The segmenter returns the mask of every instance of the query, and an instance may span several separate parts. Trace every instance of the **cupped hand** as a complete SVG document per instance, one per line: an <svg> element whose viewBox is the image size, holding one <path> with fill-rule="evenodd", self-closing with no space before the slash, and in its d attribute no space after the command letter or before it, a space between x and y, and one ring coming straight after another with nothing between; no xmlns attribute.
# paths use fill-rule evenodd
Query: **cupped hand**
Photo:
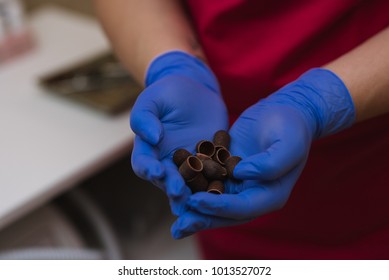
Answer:
<svg viewBox="0 0 389 280"><path fill-rule="evenodd" d="M235 167L234 177L240 180L226 181L226 194L216 195L205 193L197 193L189 198L187 204L190 210L180 216L172 228L172 235L176 238L181 238L202 230L239 224L247 222L255 218L283 207L287 201L297 180L305 165L313 139L333 133L351 125L355 118L353 103L345 86L334 74L322 69L314 69L270 96L247 109L238 119L230 130L231 140L231 154L242 156L243 160Z"/></svg>
<svg viewBox="0 0 389 280"><path fill-rule="evenodd" d="M138 98L131 112L131 127L136 135L132 157L132 165L135 173L142 178L150 181L165 191L168 195L173 213L179 215L185 211L185 203L191 193L172 161L172 156L175 150L183 148L193 152L197 142L202 139L211 139L215 131L227 128L228 124L227 110L219 92L218 84L211 71L201 62L195 58L180 52L173 52L165 55L156 60L149 71L148 85Z"/></svg>

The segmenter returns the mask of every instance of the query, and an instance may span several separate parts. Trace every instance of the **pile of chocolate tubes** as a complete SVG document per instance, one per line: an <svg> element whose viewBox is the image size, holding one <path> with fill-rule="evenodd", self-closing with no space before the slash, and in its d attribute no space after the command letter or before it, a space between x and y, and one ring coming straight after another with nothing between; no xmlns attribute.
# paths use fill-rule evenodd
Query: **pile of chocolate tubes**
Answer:
<svg viewBox="0 0 389 280"><path fill-rule="evenodd" d="M233 179L233 171L236 165L242 159L238 156L231 156L229 150L230 138L229 133L223 130L219 130L214 134L213 141L203 140L199 141L196 146L196 154L193 155L185 149L180 149L176 150L173 156L173 162L177 165L179 172L187 184L191 189L193 193L204 191L211 193L218 194L224 193L224 181L227 179Z"/></svg>

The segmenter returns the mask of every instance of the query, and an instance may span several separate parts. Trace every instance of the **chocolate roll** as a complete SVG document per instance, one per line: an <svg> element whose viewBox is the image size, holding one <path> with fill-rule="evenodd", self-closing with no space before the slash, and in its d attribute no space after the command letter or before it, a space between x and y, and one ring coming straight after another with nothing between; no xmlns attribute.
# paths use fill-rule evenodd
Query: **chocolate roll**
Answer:
<svg viewBox="0 0 389 280"><path fill-rule="evenodd" d="M226 161L231 155L229 151L225 148L221 148L217 150L217 151L213 157L214 160L224 166Z"/></svg>
<svg viewBox="0 0 389 280"><path fill-rule="evenodd" d="M229 178L234 178L233 175L233 171L235 167L242 159L241 157L237 156L231 156L226 160L225 165L227 172Z"/></svg>
<svg viewBox="0 0 389 280"><path fill-rule="evenodd" d="M228 149L230 144L230 136L227 131L223 130L218 130L214 135L213 142L215 146L220 146L225 148Z"/></svg>
<svg viewBox="0 0 389 280"><path fill-rule="evenodd" d="M225 168L222 165L215 161L211 159L207 159L203 161L203 170L202 172L207 179L212 180L223 180L227 176L227 172Z"/></svg>
<svg viewBox="0 0 389 280"><path fill-rule="evenodd" d="M192 179L203 170L203 165L201 161L201 160L194 156L190 156L180 165L179 170L179 172L186 182L187 181L191 179Z"/></svg>
<svg viewBox="0 0 389 280"><path fill-rule="evenodd" d="M193 178L187 181L186 182L186 183L190 188L192 192L192 193L201 192L207 191L208 187L208 181L201 172Z"/></svg>
<svg viewBox="0 0 389 280"><path fill-rule="evenodd" d="M214 144L210 141L206 140L202 140L197 143L196 148L197 153L205 154L206 155L211 157L213 156L215 152L215 148Z"/></svg>
<svg viewBox="0 0 389 280"><path fill-rule="evenodd" d="M223 194L224 192L224 186L223 182L219 180L214 180L216 181L211 181L208 186L207 192L209 193L218 194Z"/></svg>
<svg viewBox="0 0 389 280"><path fill-rule="evenodd" d="M191 153L185 149L177 149L173 155L173 161L176 165L177 167L181 166L184 161L190 156L191 156Z"/></svg>
<svg viewBox="0 0 389 280"><path fill-rule="evenodd" d="M213 159L211 157L201 153L196 153L196 157L200 159L202 161L209 159Z"/></svg>

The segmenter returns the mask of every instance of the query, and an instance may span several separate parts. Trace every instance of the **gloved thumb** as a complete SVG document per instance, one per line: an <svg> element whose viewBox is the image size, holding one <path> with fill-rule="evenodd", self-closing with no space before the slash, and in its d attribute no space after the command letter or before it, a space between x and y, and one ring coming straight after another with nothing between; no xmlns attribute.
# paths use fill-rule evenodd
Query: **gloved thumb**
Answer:
<svg viewBox="0 0 389 280"><path fill-rule="evenodd" d="M234 177L243 180L273 180L279 178L287 173L291 170L298 164L305 159L305 152L306 148L302 147L292 147L284 142L280 141L275 143L263 152L252 155L240 161L234 170Z"/></svg>
<svg viewBox="0 0 389 280"><path fill-rule="evenodd" d="M158 117L158 109L155 103L151 100L143 99L141 95L134 105L131 111L130 123L131 128L136 135L138 135L145 141L152 145L158 144L162 137L163 133L163 128L161 123Z"/></svg>

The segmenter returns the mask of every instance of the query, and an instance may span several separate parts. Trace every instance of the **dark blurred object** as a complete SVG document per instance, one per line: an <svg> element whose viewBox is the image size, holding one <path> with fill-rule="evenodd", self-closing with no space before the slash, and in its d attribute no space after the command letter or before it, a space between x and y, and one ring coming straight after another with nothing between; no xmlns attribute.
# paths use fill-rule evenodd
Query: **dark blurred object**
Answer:
<svg viewBox="0 0 389 280"><path fill-rule="evenodd" d="M95 15L95 11L93 5L92 0L81 0L83 1L77 0L21 0L24 4L25 8L28 13L42 8L43 7L50 5L60 7L75 12L84 14L89 16L93 16Z"/></svg>
<svg viewBox="0 0 389 280"><path fill-rule="evenodd" d="M61 199L62 203L52 203L41 208L0 232L0 260L32 260L37 259L41 260L52 259L74 259L78 260L85 259L89 260L100 259L122 259L122 252L115 232L104 213L91 197L85 192L79 188L76 188L67 193L64 198ZM75 217L79 220L83 218L83 226L76 226ZM67 214L69 207L77 215L73 217ZM95 243L91 243L92 239Z"/></svg>
<svg viewBox="0 0 389 280"><path fill-rule="evenodd" d="M103 112L110 114L116 114L131 108L142 89L142 87L132 78L118 61L112 53L105 53L91 59L73 67L66 69L54 74L44 77L40 80L40 84L47 89L52 94L62 96L89 106Z"/></svg>

